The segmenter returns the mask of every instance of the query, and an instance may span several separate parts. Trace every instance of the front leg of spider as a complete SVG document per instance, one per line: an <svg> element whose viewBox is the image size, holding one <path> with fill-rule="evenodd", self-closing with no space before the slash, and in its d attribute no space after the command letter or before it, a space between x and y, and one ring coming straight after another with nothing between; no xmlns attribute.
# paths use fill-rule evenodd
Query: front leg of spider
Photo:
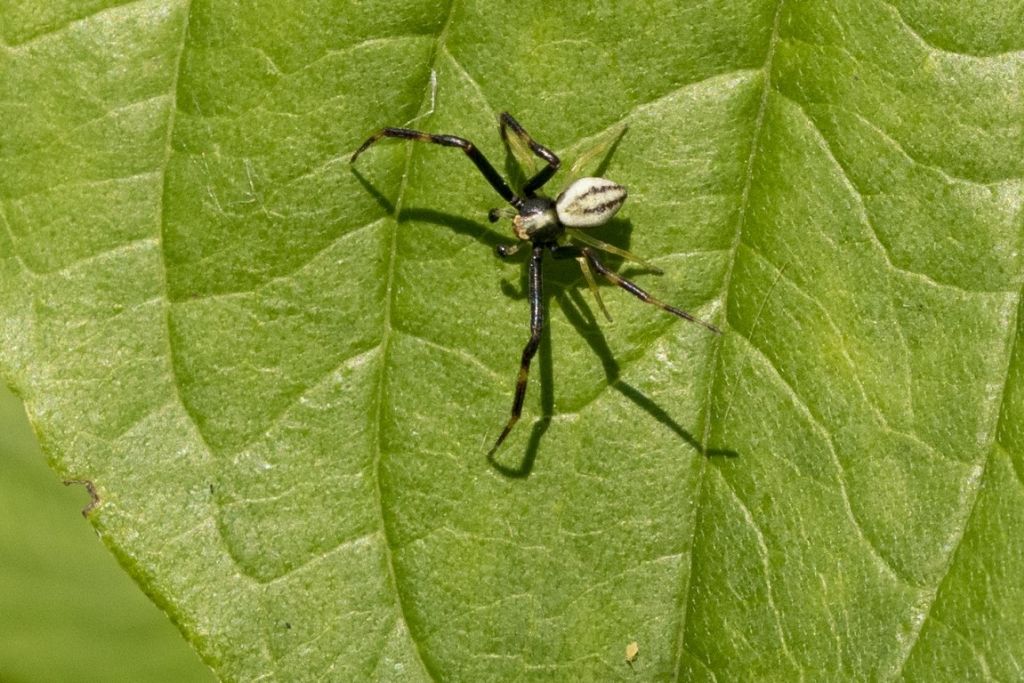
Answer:
<svg viewBox="0 0 1024 683"><path fill-rule="evenodd" d="M556 173L560 166L560 159L549 149L535 141L518 122L508 112L503 112L499 117L501 137L509 144L508 130L510 129L525 143L532 153L546 162L546 166L525 183L522 193L527 197L533 197L536 191L541 187Z"/></svg>
<svg viewBox="0 0 1024 683"><path fill-rule="evenodd" d="M382 138L388 137L415 140L445 146L460 148L476 166L492 187L503 199L517 209L521 206L522 201L512 190L492 165L473 143L461 137L450 135L437 135L404 128L394 128L388 127L380 130L369 137L356 151L350 159L350 163L354 164L358 157L367 149Z"/></svg>
<svg viewBox="0 0 1024 683"><path fill-rule="evenodd" d="M591 270L641 300L676 316L701 325L713 332L720 333L717 327L682 310L659 301L638 286L607 268L592 250L599 249L641 263L647 263L633 254L585 235L583 230L605 224L615 215L626 199L626 188L604 178L581 178L572 182L555 200L538 194L538 190L559 170L560 160L552 151L536 142L512 116L505 111L499 118L501 136L509 143L509 130L534 154L545 162L545 166L525 183L520 194L516 194L473 143L458 136L432 134L405 128L383 128L369 137L351 157L352 164L370 146L385 137L412 140L461 149L472 162L499 196L509 204L510 208L492 209L487 216L491 222L511 217L514 235L521 241L515 244L498 246L497 252L500 257L512 256L524 242L531 247L528 276L530 309L530 335L522 353L510 418L490 451L490 456L499 448L520 418L526 393L530 366L539 346L545 318L542 296L542 265L544 250L551 251L554 256L576 258L600 307L604 310Z"/></svg>

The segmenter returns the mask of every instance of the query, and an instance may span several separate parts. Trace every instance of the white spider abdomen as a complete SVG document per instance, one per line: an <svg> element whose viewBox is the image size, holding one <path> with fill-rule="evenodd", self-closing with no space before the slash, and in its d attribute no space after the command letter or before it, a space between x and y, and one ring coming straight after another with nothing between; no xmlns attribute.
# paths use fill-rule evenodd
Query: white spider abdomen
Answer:
<svg viewBox="0 0 1024 683"><path fill-rule="evenodd" d="M592 177L586 177L575 181L556 198L555 206L560 223L568 227L584 228L602 225L612 218L627 198L627 191L625 187L607 179Z"/></svg>

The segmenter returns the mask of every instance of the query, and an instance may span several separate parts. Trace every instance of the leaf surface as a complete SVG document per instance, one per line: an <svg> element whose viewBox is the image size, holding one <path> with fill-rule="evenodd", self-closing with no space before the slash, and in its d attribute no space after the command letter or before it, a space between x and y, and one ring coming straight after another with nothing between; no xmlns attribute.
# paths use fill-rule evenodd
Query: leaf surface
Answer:
<svg viewBox="0 0 1024 683"><path fill-rule="evenodd" d="M223 678L562 679L1019 678L1024 657L1024 545L1021 319L1024 9L1015 3L719 1L684 7L668 1L599 6L299 2L274 6L147 0L0 5L0 362L59 472L96 483L101 503L90 516L105 541ZM351 152L380 125L404 125L468 137L504 171L511 165L495 123L505 109L568 162L626 123L601 172L631 189L619 218L593 234L651 259L666 275L622 268L645 289L724 327L720 338L604 287L614 325L601 324L573 261L547 261L545 299L550 316L521 423L492 466L482 457L505 421L528 320L522 261L497 261L492 248L514 238L484 217L499 200L458 150L386 140L349 166ZM629 665L623 653L635 640L640 655Z"/></svg>

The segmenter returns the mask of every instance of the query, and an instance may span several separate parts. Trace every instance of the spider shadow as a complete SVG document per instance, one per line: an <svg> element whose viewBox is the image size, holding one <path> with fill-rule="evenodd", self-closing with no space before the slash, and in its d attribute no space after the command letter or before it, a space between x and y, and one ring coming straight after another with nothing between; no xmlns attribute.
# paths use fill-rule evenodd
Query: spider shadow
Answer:
<svg viewBox="0 0 1024 683"><path fill-rule="evenodd" d="M467 236L487 246L493 251L500 245L508 244L513 238L503 238L483 223L457 215L431 209L419 208L402 208L395 219L400 223L408 221L414 221L435 224L449 229L454 233ZM360 183L387 215L395 215L395 205L369 182L356 168L351 168L352 172Z"/></svg>
<svg viewBox="0 0 1024 683"><path fill-rule="evenodd" d="M601 327L578 289L573 288L559 298L559 305L566 317L586 341L602 363L608 385L618 391L641 409L678 436L683 441L700 454L710 457L722 457L731 458L740 456L737 451L723 447L710 448L682 426L663 408L635 387L621 379L621 369L608 344ZM587 311L589 315L585 316L580 311Z"/></svg>
<svg viewBox="0 0 1024 683"><path fill-rule="evenodd" d="M559 305L568 320L581 335L601 362L608 386L615 389L697 451L703 453L703 447L699 440L681 425L663 408L636 388L623 380L621 376L621 368L610 348L599 324L577 288L559 297ZM581 311L586 311L590 314L585 317Z"/></svg>
<svg viewBox="0 0 1024 683"><path fill-rule="evenodd" d="M617 151L620 144L629 129L628 125L623 125L619 132L615 137L608 147L607 151L602 158L600 162L593 172L593 176L603 177L607 171L612 159Z"/></svg>

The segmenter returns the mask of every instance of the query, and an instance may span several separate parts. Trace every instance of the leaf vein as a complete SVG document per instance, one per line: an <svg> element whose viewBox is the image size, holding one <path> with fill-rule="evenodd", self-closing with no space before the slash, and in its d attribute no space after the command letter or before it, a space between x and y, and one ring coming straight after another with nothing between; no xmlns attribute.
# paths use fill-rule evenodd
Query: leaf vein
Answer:
<svg viewBox="0 0 1024 683"><path fill-rule="evenodd" d="M868 537L853 510L851 500L845 484L844 469L835 447L832 435L794 388L790 384L769 356L753 342L745 337L740 331L736 329L737 337L745 341L747 347L753 351L753 356L761 359L779 381L786 392L794 400L794 404L813 428L818 432L826 446L836 472L836 479L845 513L860 539L868 549L880 568L899 582L916 589L921 587L915 585L909 578L902 575L896 569L885 557Z"/></svg>
<svg viewBox="0 0 1024 683"><path fill-rule="evenodd" d="M782 651L800 673L801 681L803 677L803 671L798 662L789 648L787 636L783 627L781 613L775 602L774 596L775 590L771 576L772 572L769 559L769 550L763 533L755 520L752 512L725 476L719 476L720 480L725 484L725 488L736 503L748 527L753 531L756 541L766 589L768 606L773 616ZM713 473L719 471L712 468Z"/></svg>
<svg viewBox="0 0 1024 683"><path fill-rule="evenodd" d="M813 307L820 312L831 331L840 341L839 348L862 398L880 424L887 429L893 430L881 410L869 395L857 370L857 365L849 354L847 339L827 308L817 299L807 292L794 280L786 275L783 269L779 267L766 256L749 244L743 244L755 257L763 261L776 271L778 278L784 280L802 297Z"/></svg>
<svg viewBox="0 0 1024 683"><path fill-rule="evenodd" d="M30 34L23 40L19 42L10 42L5 45L13 50L18 50L27 46L32 43L65 30L76 24L87 21L102 14L115 11L122 8L128 7L134 4L140 4L143 0L126 0L126 1L109 5L101 8L94 12L83 14L72 18L62 23L47 27L36 33Z"/></svg>
<svg viewBox="0 0 1024 683"><path fill-rule="evenodd" d="M173 94L159 93L149 97L128 103L103 111L98 115L80 122L75 123L72 127L63 129L59 134L46 140L34 140L34 144L16 154L1 156L5 159L12 160L21 157L28 157L39 156L41 152L51 150L59 144L65 144L72 147L79 143L75 140L78 132L87 127L101 122L123 112L137 108L141 109L158 103L164 100L170 100L173 106L175 99ZM65 185L81 183L75 177L64 183L46 187L38 191L32 191L11 198L20 198L47 191ZM146 174L159 175L163 169L155 169L151 171L141 171L134 175L141 175Z"/></svg>
<svg viewBox="0 0 1024 683"><path fill-rule="evenodd" d="M857 188L845 167L835 154L830 144L801 103L780 93L781 98L793 106L808 123L818 142L820 147L834 165L840 177L857 206L858 217L867 229L867 234L877 246L888 267L894 272L914 278L920 279L934 287L952 289L969 295L990 294L991 292L968 289L955 283L940 281L929 275L897 265L893 260L890 248L881 238L864 202L864 195Z"/></svg>
<svg viewBox="0 0 1024 683"><path fill-rule="evenodd" d="M1024 54L1024 50L1007 50L1003 52L995 52L987 54L976 54L965 52L958 52L949 48L945 48L926 38L907 20L898 6L888 0L882 0L881 4L887 8L912 37L929 50L957 57L975 60L988 60L1000 58L1007 56L1016 56Z"/></svg>
<svg viewBox="0 0 1024 683"><path fill-rule="evenodd" d="M409 178L409 172L415 145L408 144L401 184L394 204L388 252L381 348L382 357L374 402L374 417L375 421L373 471L375 500L379 514L384 541L384 551L389 581L395 597L396 618L405 624L414 654L425 676L435 681L439 678L429 667L422 651L421 644L413 634L408 616L408 609L403 599L394 553L395 542L390 533L385 514L385 500L382 469L384 444L384 417L388 366L391 349L391 338L393 333L392 312L396 290L395 283L398 237L398 222ZM438 57L444 47L447 36L455 14L455 0L450 0L444 22L437 36L435 47L430 59L430 71L435 70ZM421 112L426 104L427 88L418 108Z"/></svg>
<svg viewBox="0 0 1024 683"><path fill-rule="evenodd" d="M981 473L972 479L973 487L969 494L973 496L969 509L962 519L959 536L954 543L950 544L953 548L947 561L941 577L937 582L928 604L920 619L915 620L912 636L907 642L902 658L894 672L894 678L902 674L920 640L920 636L936 602L950 576L950 572L955 563L970 521L973 517L978 504L991 461L1001 447L996 436L998 430L989 430L993 443L980 464ZM1010 379L1013 375L1011 366L1016 346L1020 339L1018 327L1020 323L1020 307L1024 302L1024 290L1018 295L1017 310L1013 320L1009 321L1006 348L1007 361L1003 375L1004 381L999 399L994 402L998 423L1002 406L1005 402Z"/></svg>
<svg viewBox="0 0 1024 683"><path fill-rule="evenodd" d="M493 379L503 381L502 375L487 365L475 355L466 350L447 346L431 340L427 338L400 328L396 326L393 331L424 345L439 352L457 357L463 360L482 371Z"/></svg>
<svg viewBox="0 0 1024 683"><path fill-rule="evenodd" d="M770 34L763 64L757 72L762 79L762 93L751 136L751 143L740 201L735 233L730 248L729 263L723 279L722 292L722 306L725 316L723 325L728 333L728 294L749 206L750 191L753 183L755 163L764 125L771 87L771 74L775 52L779 41L781 16L786 0L779 0L774 12ZM680 616L677 629L673 681L677 683L681 679L687 624L687 611L692 598L694 562L695 553L693 547L696 542L697 529L701 522L702 505L705 499L704 490L707 475L706 450L711 431L711 404L718 378L718 365L723 341L715 340L710 366L713 373L704 402L704 429L700 443L704 453L697 474L700 482L697 488L698 498L690 539L690 562L688 571L680 576L679 607Z"/></svg>

